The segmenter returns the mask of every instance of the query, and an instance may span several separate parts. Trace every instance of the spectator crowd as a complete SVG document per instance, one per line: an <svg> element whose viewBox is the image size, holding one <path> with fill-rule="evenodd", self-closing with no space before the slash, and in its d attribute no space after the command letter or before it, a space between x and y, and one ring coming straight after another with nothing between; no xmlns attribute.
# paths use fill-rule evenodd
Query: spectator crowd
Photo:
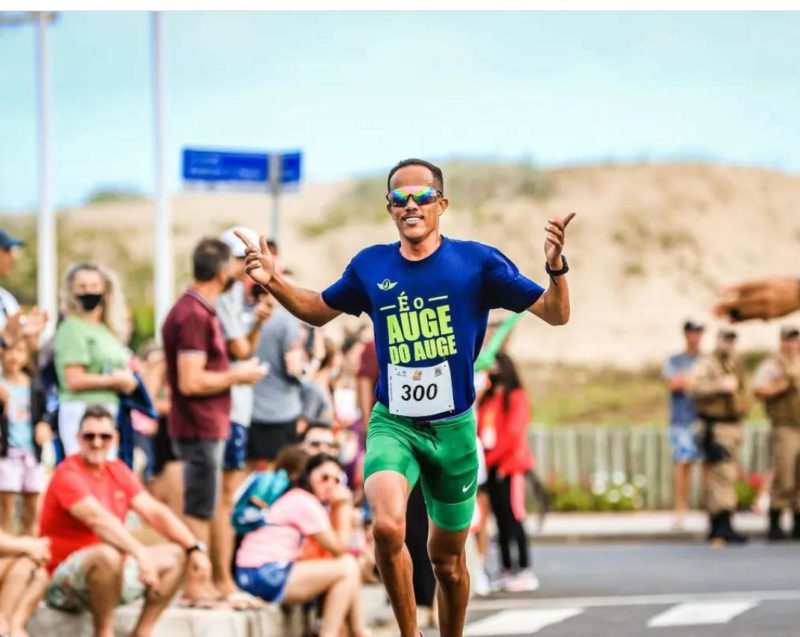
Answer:
<svg viewBox="0 0 800 637"><path fill-rule="evenodd" d="M366 425L373 405L378 366L370 329L346 332L339 340L297 320L245 274L245 249L234 230L257 242L254 231L240 227L198 242L192 254L192 282L167 315L158 338L130 351L131 322L117 274L100 262L75 263L64 273L54 335L44 338L48 317L35 308L24 311L10 292L0 287L0 526L0 636L25 637L27 621L40 603L65 612L90 612L97 637L111 637L114 607L142 598L143 602L134 637L150 636L159 616L173 600L190 608L258 609L268 603L301 604L308 610L308 634L370 636L360 594L363 583L378 581L363 482ZM517 316L491 329L478 369L479 436L486 459L473 529L479 560L476 590L533 590L539 585L531 568L524 530L524 476L534 469L526 438L530 407L512 360L502 349ZM414 585L425 624L435 624L435 583L426 552L427 517L419 488L415 489L418 506L409 508L408 544L416 564ZM491 583L482 564L487 554L487 519L493 513L497 519L503 572ZM0 280L8 276L24 244L0 230ZM154 543L150 528L164 540Z"/></svg>
<svg viewBox="0 0 800 637"><path fill-rule="evenodd" d="M308 610L307 634L370 636L360 594L362 584L379 580L362 480L366 432L378 378L376 351L369 328L345 333L339 340L294 318L246 275L244 245L233 231L258 242L254 231L240 227L198 242L192 254L192 284L175 302L156 339L130 351L131 322L117 274L99 262L73 263L64 274L55 334L44 338L48 317L36 308L22 310L11 292L0 289L0 636L25 637L27 621L41 602L65 612L90 612L97 637L111 637L113 608L122 603L144 599L133 636L149 637L158 618L176 596L182 606L204 609L258 609L268 603L299 604ZM800 537L800 330L782 327L776 349L749 378L735 348L736 332L727 326L718 333L713 351L702 353L703 324L688 320L684 325L685 347L663 367L671 405L669 433L673 448L676 526L682 525L687 510L692 463L702 462L704 500L709 512L709 540L719 544L744 542L732 526L742 422L753 396L763 401L771 422L770 541ZM538 588L524 528L526 482L534 478L535 462L527 441L531 402L505 344L520 315L491 324L475 367L479 489L471 533L476 559L471 567L475 593L532 591ZM419 484L410 495L406 528L421 626L435 624L435 582L426 551L428 520ZM8 277L23 243L0 230L0 280ZM489 520L494 516L501 570L489 578ZM784 510L792 511L793 527L788 533L781 525ZM155 543L148 526L164 540Z"/></svg>

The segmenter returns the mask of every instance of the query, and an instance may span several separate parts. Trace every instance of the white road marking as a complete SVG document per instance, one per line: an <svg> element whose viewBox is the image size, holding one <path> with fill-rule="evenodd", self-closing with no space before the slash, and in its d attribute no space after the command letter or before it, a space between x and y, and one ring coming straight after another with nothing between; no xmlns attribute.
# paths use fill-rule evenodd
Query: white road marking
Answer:
<svg viewBox="0 0 800 637"><path fill-rule="evenodd" d="M547 626L564 621L583 612L581 608L562 608L558 609L524 610L510 610L501 612L467 625L464 633L464 637L496 637L504 635L532 634Z"/></svg>
<svg viewBox="0 0 800 637"><path fill-rule="evenodd" d="M713 624L725 624L735 617L758 605L756 601L728 601L726 602L704 602L686 603L675 606L653 617L648 623L648 627L685 626Z"/></svg>
<svg viewBox="0 0 800 637"><path fill-rule="evenodd" d="M533 609L575 608L655 605L670 605L699 602L746 601L750 602L771 601L789 601L800 600L800 590L775 590L771 591L737 591L713 593L661 594L561 598L525 597L486 599L478 599L470 601L469 610L476 611L508 610L518 608Z"/></svg>

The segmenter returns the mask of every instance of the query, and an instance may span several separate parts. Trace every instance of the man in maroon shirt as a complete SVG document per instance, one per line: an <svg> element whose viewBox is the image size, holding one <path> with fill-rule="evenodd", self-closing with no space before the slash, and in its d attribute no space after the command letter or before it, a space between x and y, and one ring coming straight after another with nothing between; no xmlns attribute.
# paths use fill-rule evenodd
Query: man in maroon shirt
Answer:
<svg viewBox="0 0 800 637"><path fill-rule="evenodd" d="M176 452L184 465L184 514L187 524L204 545L210 541L210 522L215 513L219 494L225 443L229 435L231 402L230 388L234 385L256 383L267 372L255 359L230 368L225 344L215 310L215 301L231 282L230 248L219 239L203 239L196 247L193 254L193 283L174 305L164 322L162 332L167 368L167 378L171 393L171 407L169 415L169 430Z"/></svg>

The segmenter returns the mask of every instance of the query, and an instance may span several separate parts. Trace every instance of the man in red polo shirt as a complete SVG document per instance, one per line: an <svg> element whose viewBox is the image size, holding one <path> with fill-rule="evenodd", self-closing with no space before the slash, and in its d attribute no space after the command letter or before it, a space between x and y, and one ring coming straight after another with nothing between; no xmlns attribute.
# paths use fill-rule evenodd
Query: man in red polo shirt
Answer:
<svg viewBox="0 0 800 637"><path fill-rule="evenodd" d="M177 455L184 463L184 518L189 527L205 546L211 540L210 531L219 498L225 445L230 433L231 387L235 385L253 384L265 375L266 369L254 359L230 368L226 346L216 314L215 301L231 283L231 249L219 239L202 239L193 252L193 283L174 305L163 324L162 333L171 398L169 418L169 432ZM216 591L208 590L205 595L216 596Z"/></svg>
<svg viewBox="0 0 800 637"><path fill-rule="evenodd" d="M150 637L159 616L168 605L189 570L189 587L210 579L210 563L201 545L183 522L171 510L147 493L133 472L121 460L108 460L108 454L117 441L116 422L103 406L89 405L81 421L78 437L79 453L70 456L56 468L44 497L39 533L50 540L51 555L47 568L53 577L46 594L48 605L69 612L91 611L95 637L114 637L112 617L115 606L143 597L145 601L132 637ZM130 508L171 543L145 547L125 526L125 518Z"/></svg>

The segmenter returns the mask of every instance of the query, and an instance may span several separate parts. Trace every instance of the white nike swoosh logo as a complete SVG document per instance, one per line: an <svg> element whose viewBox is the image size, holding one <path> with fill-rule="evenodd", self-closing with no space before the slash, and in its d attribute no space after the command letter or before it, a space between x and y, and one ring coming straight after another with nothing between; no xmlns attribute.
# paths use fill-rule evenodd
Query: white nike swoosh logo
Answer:
<svg viewBox="0 0 800 637"><path fill-rule="evenodd" d="M465 493L469 490L474 483L475 481L475 479L468 484L469 485L462 486L462 492Z"/></svg>

